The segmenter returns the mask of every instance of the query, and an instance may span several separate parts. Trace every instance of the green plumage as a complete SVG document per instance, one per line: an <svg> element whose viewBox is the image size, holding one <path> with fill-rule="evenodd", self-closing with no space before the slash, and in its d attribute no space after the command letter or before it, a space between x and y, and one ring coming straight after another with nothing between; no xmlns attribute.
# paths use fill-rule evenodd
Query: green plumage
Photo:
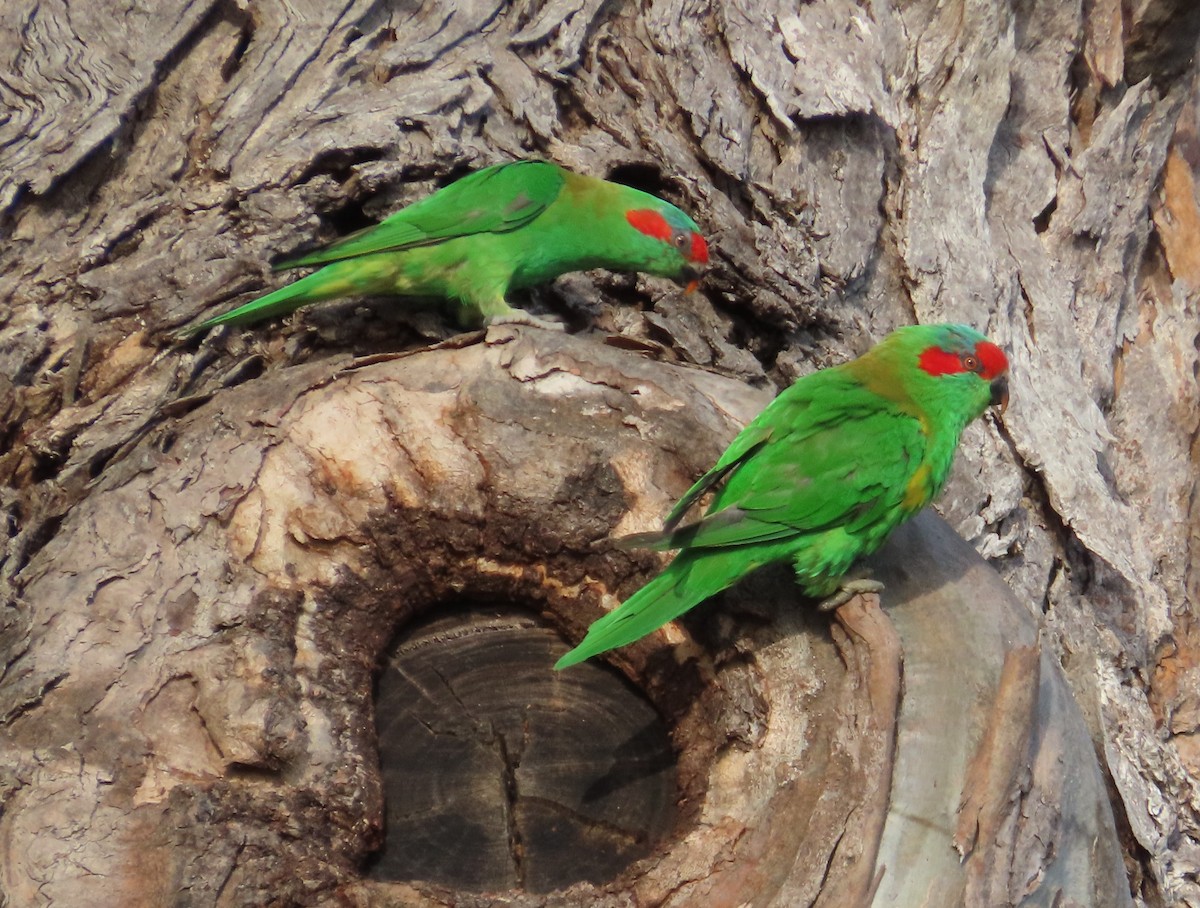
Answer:
<svg viewBox="0 0 1200 908"><path fill-rule="evenodd" d="M341 297L373 294L436 298L451 302L463 324L537 320L508 306L508 290L540 284L570 271L598 268L649 273L679 280L692 280L707 261L707 248L694 222L674 205L633 188L573 173L548 162L523 161L493 166L474 173L397 212L378 225L346 237L326 247L285 262L277 267L325 266L313 274L195 327L195 332L222 324L246 324L291 311L308 303ZM651 212L649 218L630 220L629 212ZM661 228L646 233L645 223Z"/></svg>
<svg viewBox="0 0 1200 908"><path fill-rule="evenodd" d="M894 527L927 505L944 484L962 428L1006 394L1004 354L977 332L962 325L934 325L900 328L859 359L803 377L783 392L736 437L714 467L685 494L667 517L663 532L630 538L624 542L680 551L673 563L617 609L593 623L583 641L555 664L560 669L636 640L732 584L752 570L775 561L791 561L801 590L810 597L825 598L833 594L856 559L877 549ZM689 525L677 525L693 504L710 489L716 493L703 519Z"/></svg>

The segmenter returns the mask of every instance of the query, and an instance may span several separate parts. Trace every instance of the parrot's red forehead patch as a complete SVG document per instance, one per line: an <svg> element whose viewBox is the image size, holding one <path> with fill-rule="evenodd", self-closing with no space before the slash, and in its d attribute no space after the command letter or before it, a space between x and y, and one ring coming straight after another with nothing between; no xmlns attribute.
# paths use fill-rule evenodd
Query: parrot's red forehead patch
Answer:
<svg viewBox="0 0 1200 908"><path fill-rule="evenodd" d="M976 355L983 366L981 373L982 377L989 380L993 379L1007 371L1009 365L1005 354L999 347L988 341L981 341L976 346Z"/></svg>
<svg viewBox="0 0 1200 908"><path fill-rule="evenodd" d="M669 242L673 233L672 229L661 213L652 209L638 209L626 211L626 218L631 225L640 232L656 239Z"/></svg>
<svg viewBox="0 0 1200 908"><path fill-rule="evenodd" d="M708 245L702 236L696 232L692 232L691 251L689 257L690 261L702 264L708 264L709 258Z"/></svg>
<svg viewBox="0 0 1200 908"><path fill-rule="evenodd" d="M1008 362L1006 356L998 346L986 340L977 342L973 353L959 353L932 346L923 351L919 359L919 367L931 376L936 376L969 372L973 372L989 382L1008 370Z"/></svg>

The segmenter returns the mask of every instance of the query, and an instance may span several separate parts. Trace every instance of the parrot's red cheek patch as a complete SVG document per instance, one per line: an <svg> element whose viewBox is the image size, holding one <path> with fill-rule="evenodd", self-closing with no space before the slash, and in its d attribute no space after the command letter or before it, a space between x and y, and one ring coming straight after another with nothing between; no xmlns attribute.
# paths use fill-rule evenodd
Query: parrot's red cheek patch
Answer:
<svg viewBox="0 0 1200 908"><path fill-rule="evenodd" d="M657 211L650 209L638 209L626 211L626 219L632 226L640 232L656 239L669 242L672 237L672 229L663 216Z"/></svg>
<svg viewBox="0 0 1200 908"><path fill-rule="evenodd" d="M691 246L690 261L702 264L707 264L709 260L709 255L708 246L705 240L699 233L693 232Z"/></svg>
<svg viewBox="0 0 1200 908"><path fill-rule="evenodd" d="M960 373L965 371L962 360L959 355L934 346L926 349L921 354L919 360L919 367L931 376L936 376Z"/></svg>
<svg viewBox="0 0 1200 908"><path fill-rule="evenodd" d="M990 380L1006 372L1009 365L1004 352L996 345L988 341L981 341L976 346L976 355L983 367L980 374L983 378Z"/></svg>

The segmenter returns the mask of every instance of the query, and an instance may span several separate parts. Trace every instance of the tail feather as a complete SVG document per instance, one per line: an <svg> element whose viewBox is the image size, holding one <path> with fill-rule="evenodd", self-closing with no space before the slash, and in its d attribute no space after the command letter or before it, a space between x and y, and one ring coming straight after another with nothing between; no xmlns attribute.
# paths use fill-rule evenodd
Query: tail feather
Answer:
<svg viewBox="0 0 1200 908"><path fill-rule="evenodd" d="M616 609L593 623L581 643L558 660L554 667L556 671L577 664L593 656L635 641L681 615L705 599L728 587L740 577L742 572L719 563L721 559L702 554L698 556L686 553L676 558L669 567L648 583Z"/></svg>
<svg viewBox="0 0 1200 908"><path fill-rule="evenodd" d="M634 549L643 548L664 551L678 546L671 544L673 534L669 531L651 531L633 534L613 539L614 544L620 549Z"/></svg>
<svg viewBox="0 0 1200 908"><path fill-rule="evenodd" d="M356 260L348 263L336 263L221 315L207 320L186 332L192 334L225 324L243 325L290 312L306 304L347 296L373 292L377 286L387 286L378 279L382 276L379 268L373 269L363 268Z"/></svg>

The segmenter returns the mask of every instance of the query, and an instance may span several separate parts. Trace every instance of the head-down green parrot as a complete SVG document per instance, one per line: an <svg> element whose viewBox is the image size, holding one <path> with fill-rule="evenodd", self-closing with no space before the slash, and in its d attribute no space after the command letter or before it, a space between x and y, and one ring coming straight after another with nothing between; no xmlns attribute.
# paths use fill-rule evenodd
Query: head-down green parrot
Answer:
<svg viewBox="0 0 1200 908"><path fill-rule="evenodd" d="M628 537L622 543L680 551L670 565L620 606L592 624L582 642L556 662L558 670L643 637L759 567L777 561L790 561L802 591L829 609L849 599L854 592L880 588L878 583L844 579L856 559L877 549L896 526L925 507L944 486L962 429L991 405L1007 405L1007 360L1002 350L970 327L948 324L899 328L860 358L800 378L773 401L736 438L714 466L692 486L669 513L662 532ZM703 519L680 527L680 520L699 497L711 489L716 493Z"/></svg>
<svg viewBox="0 0 1200 908"><path fill-rule="evenodd" d="M375 294L443 298L456 304L461 325L516 322L559 327L511 307L505 298L509 290L543 283L567 272L597 268L641 272L671 278L692 288L708 258L708 248L694 221L672 204L634 188L571 172L546 161L521 161L492 166L471 174L386 218L383 222L277 266L281 269L305 266L325 266L313 274L197 326L193 332L224 324L244 324L289 312L305 304L340 297Z"/></svg>

